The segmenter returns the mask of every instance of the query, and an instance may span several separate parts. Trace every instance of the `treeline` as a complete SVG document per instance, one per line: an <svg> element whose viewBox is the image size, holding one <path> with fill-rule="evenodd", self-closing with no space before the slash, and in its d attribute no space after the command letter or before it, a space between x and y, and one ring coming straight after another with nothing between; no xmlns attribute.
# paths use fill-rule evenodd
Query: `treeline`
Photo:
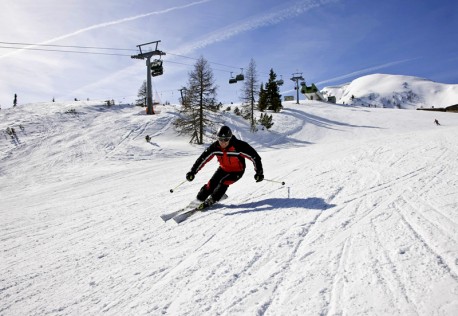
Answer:
<svg viewBox="0 0 458 316"><path fill-rule="evenodd" d="M191 136L190 141L199 144L203 144L204 140L204 130L213 128L213 123L210 119L211 112L217 112L222 110L222 103L217 101L217 91L218 87L216 86L213 71L209 63L204 57L200 57L196 62L192 71L189 72L187 85L181 90L182 94L180 98L182 106L174 125L179 134L183 134ZM273 125L272 116L262 112L261 115L258 119L255 114L255 109L261 112L269 111L280 112L282 108L281 97L276 73L271 68L267 83L260 83L255 61L251 59L244 76L241 98L242 104L242 109L235 108L234 113L241 116L250 122L252 132L256 131L259 124L268 129ZM145 100L146 94L146 83L144 82L139 90L136 104L142 106L146 106Z"/></svg>

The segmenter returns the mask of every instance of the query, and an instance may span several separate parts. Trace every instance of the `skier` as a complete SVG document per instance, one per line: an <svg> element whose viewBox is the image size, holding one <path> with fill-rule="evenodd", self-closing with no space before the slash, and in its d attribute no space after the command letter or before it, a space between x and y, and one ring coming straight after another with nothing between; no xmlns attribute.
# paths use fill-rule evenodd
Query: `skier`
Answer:
<svg viewBox="0 0 458 316"><path fill-rule="evenodd" d="M440 124L438 120L436 119L435 118L434 122L438 127Z"/></svg>
<svg viewBox="0 0 458 316"><path fill-rule="evenodd" d="M200 190L197 195L197 199L202 202L198 208L203 209L213 204L221 199L230 185L239 180L243 176L246 166L245 157L253 162L255 171L255 179L257 183L264 179L262 163L259 154L247 143L236 138L232 133L231 129L227 126L222 126L217 133L217 140L208 147L200 156L186 175L187 181L193 181L198 171L209 161L216 156L220 165L211 178Z"/></svg>

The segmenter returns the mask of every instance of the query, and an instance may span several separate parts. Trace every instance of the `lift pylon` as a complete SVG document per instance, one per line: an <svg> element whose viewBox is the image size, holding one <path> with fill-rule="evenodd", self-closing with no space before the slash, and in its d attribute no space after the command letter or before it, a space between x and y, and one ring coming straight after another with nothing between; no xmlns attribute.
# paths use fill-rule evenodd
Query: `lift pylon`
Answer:
<svg viewBox="0 0 458 316"><path fill-rule="evenodd" d="M160 41L155 41L138 45L137 46L140 52L140 53L136 55L132 55L131 58L136 59L146 59L147 73L147 114L154 114L152 94L151 80L151 76L157 76L163 74L162 61L163 60L157 59L151 64L151 57L156 56L162 56L167 54L162 51L158 50L158 44L162 41L158 40ZM155 44L155 49L151 51L145 52L142 51L142 47L152 45L150 44Z"/></svg>

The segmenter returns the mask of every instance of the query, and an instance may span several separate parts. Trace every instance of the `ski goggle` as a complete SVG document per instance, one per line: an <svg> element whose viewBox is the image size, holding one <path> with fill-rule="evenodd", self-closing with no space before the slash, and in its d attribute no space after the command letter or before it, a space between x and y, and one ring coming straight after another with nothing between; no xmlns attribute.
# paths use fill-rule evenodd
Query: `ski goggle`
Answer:
<svg viewBox="0 0 458 316"><path fill-rule="evenodd" d="M218 137L218 141L223 142L228 142L230 139L230 137Z"/></svg>

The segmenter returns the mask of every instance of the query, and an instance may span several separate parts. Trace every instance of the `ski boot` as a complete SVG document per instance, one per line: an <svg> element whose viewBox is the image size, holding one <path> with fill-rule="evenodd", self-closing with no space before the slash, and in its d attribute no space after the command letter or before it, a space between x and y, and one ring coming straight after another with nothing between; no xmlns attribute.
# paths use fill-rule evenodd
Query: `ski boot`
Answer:
<svg viewBox="0 0 458 316"><path fill-rule="evenodd" d="M215 202L212 197L210 197L208 198L197 207L197 209L201 210L209 207L215 203Z"/></svg>

